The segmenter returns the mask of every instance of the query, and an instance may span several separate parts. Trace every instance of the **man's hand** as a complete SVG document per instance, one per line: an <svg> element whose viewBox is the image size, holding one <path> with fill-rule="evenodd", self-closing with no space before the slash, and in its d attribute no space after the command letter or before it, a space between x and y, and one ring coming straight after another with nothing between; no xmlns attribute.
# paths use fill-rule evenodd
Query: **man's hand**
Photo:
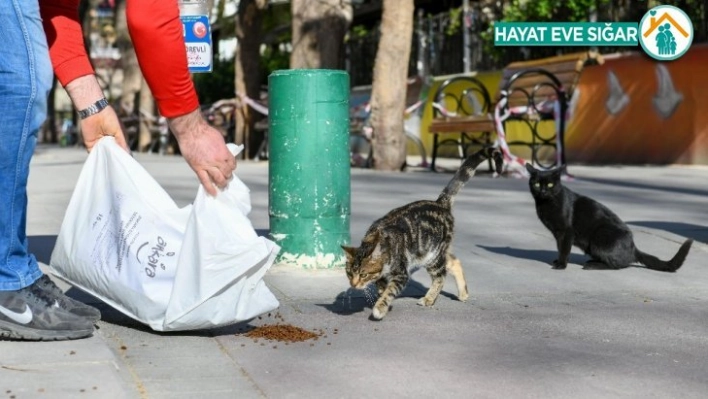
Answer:
<svg viewBox="0 0 708 399"><path fill-rule="evenodd" d="M89 152L100 139L106 136L111 136L115 137L116 143L128 152L130 152L118 118L113 108L109 106L98 113L90 116L80 121L81 130L83 138L84 144Z"/></svg>
<svg viewBox="0 0 708 399"><path fill-rule="evenodd" d="M216 187L223 189L231 178L236 166L235 158L228 149L221 133L216 129L208 124L202 117L199 108L191 113L178 117L168 119L169 126L178 141L181 153L184 158L197 175L201 183L209 194L215 196L217 192Z"/></svg>
<svg viewBox="0 0 708 399"><path fill-rule="evenodd" d="M89 152L100 138L107 136L113 136L118 144L127 151L130 152L124 136L120 122L114 109L110 105L108 107L93 115L81 120L80 125L84 143ZM77 78L68 83L65 88L77 110L82 110L104 97L103 91L94 75L86 75Z"/></svg>

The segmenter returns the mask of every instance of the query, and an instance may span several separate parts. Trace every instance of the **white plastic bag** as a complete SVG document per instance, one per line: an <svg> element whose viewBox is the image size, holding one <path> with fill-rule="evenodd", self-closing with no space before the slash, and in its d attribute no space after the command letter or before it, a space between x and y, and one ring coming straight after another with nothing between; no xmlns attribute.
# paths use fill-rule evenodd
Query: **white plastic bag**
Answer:
<svg viewBox="0 0 708 399"><path fill-rule="evenodd" d="M200 185L193 204L180 208L139 163L117 145L112 137L106 137L97 143L85 162L65 215L50 262L50 272L101 299L118 310L158 331L190 330L219 326L249 319L277 308L279 303L262 279L272 264L280 248L273 242L257 235L247 216L251 209L249 190L235 175L224 191L211 198ZM229 144L235 156L242 148Z"/></svg>

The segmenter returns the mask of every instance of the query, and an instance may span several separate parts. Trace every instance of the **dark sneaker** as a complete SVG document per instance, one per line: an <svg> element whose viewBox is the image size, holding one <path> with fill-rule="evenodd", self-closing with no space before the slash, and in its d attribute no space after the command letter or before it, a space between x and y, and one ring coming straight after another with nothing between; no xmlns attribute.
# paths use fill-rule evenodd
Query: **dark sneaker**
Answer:
<svg viewBox="0 0 708 399"><path fill-rule="evenodd" d="M101 315L100 310L76 300L65 295L63 291L52 281L48 275L44 275L35 282L36 287L46 292L48 296L56 301L61 308L71 313L88 319L92 322L100 321Z"/></svg>
<svg viewBox="0 0 708 399"><path fill-rule="evenodd" d="M39 289L34 285L15 291L0 291L0 338L6 338L38 341L76 339L90 336L94 331L94 327L91 321L62 309L53 298L49 297L45 292Z"/></svg>

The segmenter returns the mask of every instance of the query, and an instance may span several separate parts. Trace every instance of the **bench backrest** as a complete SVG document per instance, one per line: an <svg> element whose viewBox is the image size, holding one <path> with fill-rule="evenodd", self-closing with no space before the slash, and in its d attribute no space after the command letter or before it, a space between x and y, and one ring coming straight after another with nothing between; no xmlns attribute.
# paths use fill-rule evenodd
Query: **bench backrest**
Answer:
<svg viewBox="0 0 708 399"><path fill-rule="evenodd" d="M602 63L602 58L597 52L588 51L586 52L574 53L529 61L515 62L508 65L503 71L503 75L500 85L500 91L497 95L496 100L500 100L502 90L506 90L509 107L529 105L532 100L535 104L542 100L553 99L564 93L565 99L569 99L578 82L582 69L587 65L598 63Z"/></svg>
<svg viewBox="0 0 708 399"><path fill-rule="evenodd" d="M482 83L474 77L468 76L459 76L450 78L440 84L434 97L437 106L433 107L433 118L445 117L448 112L457 116L472 116L493 112L495 105L502 99L502 93L506 94L508 107L528 106L532 105L536 107L544 100L554 100L562 96L565 103L569 100L579 80L581 71L585 66L603 62L602 56L598 53L593 51L587 51L529 61L515 62L508 65L503 71L498 91L490 95ZM462 84L462 93L449 87Z"/></svg>
<svg viewBox="0 0 708 399"><path fill-rule="evenodd" d="M492 111L493 105L489 94L483 83L474 77L470 76L456 76L446 80L439 85L434 95L433 114L433 118L452 116L459 116L457 117L480 115L485 115ZM456 86L460 86L456 90L451 88Z"/></svg>

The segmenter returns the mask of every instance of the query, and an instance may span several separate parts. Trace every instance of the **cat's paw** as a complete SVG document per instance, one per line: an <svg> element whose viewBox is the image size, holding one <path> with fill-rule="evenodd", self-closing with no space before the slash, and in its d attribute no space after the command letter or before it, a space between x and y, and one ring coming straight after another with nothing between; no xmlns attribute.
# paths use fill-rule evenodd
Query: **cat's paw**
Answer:
<svg viewBox="0 0 708 399"><path fill-rule="evenodd" d="M466 302L469 298L469 296L468 292L465 291L458 294L458 300L462 302Z"/></svg>
<svg viewBox="0 0 708 399"><path fill-rule="evenodd" d="M435 299L432 299L426 296L422 298L417 302L418 305L427 307L431 307L434 305L435 301Z"/></svg>
<svg viewBox="0 0 708 399"><path fill-rule="evenodd" d="M552 269L559 270L561 270L566 269L567 265L568 264L562 263L558 260L554 260Z"/></svg>
<svg viewBox="0 0 708 399"><path fill-rule="evenodd" d="M388 306L385 306L381 304L378 304L374 306L372 313L372 318L375 320L382 320L387 313L388 311Z"/></svg>
<svg viewBox="0 0 708 399"><path fill-rule="evenodd" d="M378 296L381 297L387 286L387 282L385 280L379 279L381 280L377 280L375 284Z"/></svg>

